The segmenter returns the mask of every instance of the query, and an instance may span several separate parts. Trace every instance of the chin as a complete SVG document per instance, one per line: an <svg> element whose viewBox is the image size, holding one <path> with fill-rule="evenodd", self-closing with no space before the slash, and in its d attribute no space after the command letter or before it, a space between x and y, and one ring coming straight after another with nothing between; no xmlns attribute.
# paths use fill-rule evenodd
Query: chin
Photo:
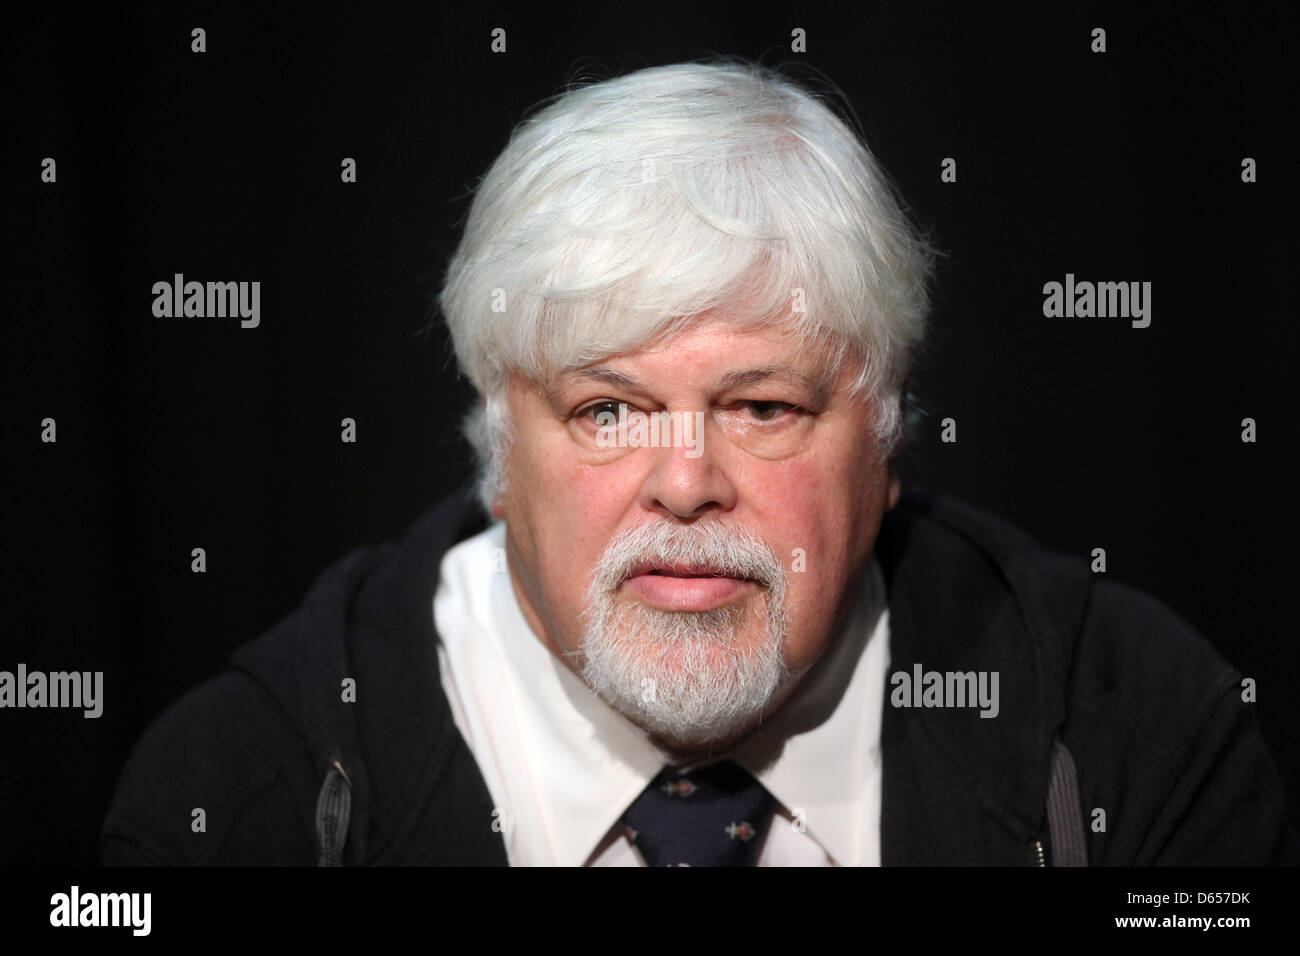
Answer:
<svg viewBox="0 0 1300 956"><path fill-rule="evenodd" d="M605 701L646 732L657 745L674 752L691 753L721 748L743 736L770 710L790 678L779 643L774 643L771 633L752 635L721 633L681 635L670 641L647 640L643 634L626 641L610 634L584 646L585 662L581 677Z"/></svg>
<svg viewBox="0 0 1300 956"><path fill-rule="evenodd" d="M675 758L692 758L726 750L747 735L760 724L762 715L756 715L751 719L737 727L725 732L692 735L685 737L670 737L659 734L648 728L643 727L652 743Z"/></svg>

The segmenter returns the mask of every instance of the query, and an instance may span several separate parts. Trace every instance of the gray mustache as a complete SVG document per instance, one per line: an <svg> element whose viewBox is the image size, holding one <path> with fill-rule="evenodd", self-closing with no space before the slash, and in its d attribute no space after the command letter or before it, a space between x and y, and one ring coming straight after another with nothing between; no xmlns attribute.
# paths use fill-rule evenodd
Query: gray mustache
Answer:
<svg viewBox="0 0 1300 956"><path fill-rule="evenodd" d="M595 570L592 582L592 596L616 589L636 566L646 562L706 565L730 576L753 579L766 589L784 588L785 571L774 551L752 532L742 528L725 526L715 523L687 526L658 521L622 532L611 541Z"/></svg>

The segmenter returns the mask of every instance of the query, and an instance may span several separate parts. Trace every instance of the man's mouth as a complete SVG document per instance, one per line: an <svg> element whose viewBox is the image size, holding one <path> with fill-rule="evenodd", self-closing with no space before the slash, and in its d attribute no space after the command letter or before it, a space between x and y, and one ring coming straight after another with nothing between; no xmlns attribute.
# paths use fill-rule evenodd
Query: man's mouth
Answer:
<svg viewBox="0 0 1300 956"><path fill-rule="evenodd" d="M697 612L709 610L732 602L758 584L754 580L739 576L715 566L685 563L645 562L633 567L624 584L641 600L661 610Z"/></svg>

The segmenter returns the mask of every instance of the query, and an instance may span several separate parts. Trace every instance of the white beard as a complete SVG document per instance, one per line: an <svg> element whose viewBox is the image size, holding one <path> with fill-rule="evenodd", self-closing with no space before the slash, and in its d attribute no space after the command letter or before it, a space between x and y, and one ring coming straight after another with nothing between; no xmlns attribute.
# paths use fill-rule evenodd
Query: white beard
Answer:
<svg viewBox="0 0 1300 956"><path fill-rule="evenodd" d="M688 526L661 521L624 532L610 543L594 571L584 618L582 679L618 711L673 749L691 750L732 739L761 715L789 674L782 652L787 627L785 570L774 552L752 533L715 524ZM665 611L618 597L619 587L633 566L643 560L708 564L759 583L761 606L751 616L739 602L701 612ZM746 623L756 617L762 630L753 646L745 650L737 643Z"/></svg>

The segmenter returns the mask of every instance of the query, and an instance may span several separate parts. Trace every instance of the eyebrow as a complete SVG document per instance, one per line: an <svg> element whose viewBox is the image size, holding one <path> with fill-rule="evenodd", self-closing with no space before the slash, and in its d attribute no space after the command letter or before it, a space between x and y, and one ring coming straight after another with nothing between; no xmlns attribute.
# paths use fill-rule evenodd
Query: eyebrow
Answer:
<svg viewBox="0 0 1300 956"><path fill-rule="evenodd" d="M823 404L828 396L829 389L824 376L813 376L787 365L767 365L759 367L731 371L722 376L718 383L719 389L724 391L751 386L776 378L790 378L813 393L815 404ZM596 366L569 371L569 375L600 382L615 388L647 395L649 389L631 376L603 366Z"/></svg>

